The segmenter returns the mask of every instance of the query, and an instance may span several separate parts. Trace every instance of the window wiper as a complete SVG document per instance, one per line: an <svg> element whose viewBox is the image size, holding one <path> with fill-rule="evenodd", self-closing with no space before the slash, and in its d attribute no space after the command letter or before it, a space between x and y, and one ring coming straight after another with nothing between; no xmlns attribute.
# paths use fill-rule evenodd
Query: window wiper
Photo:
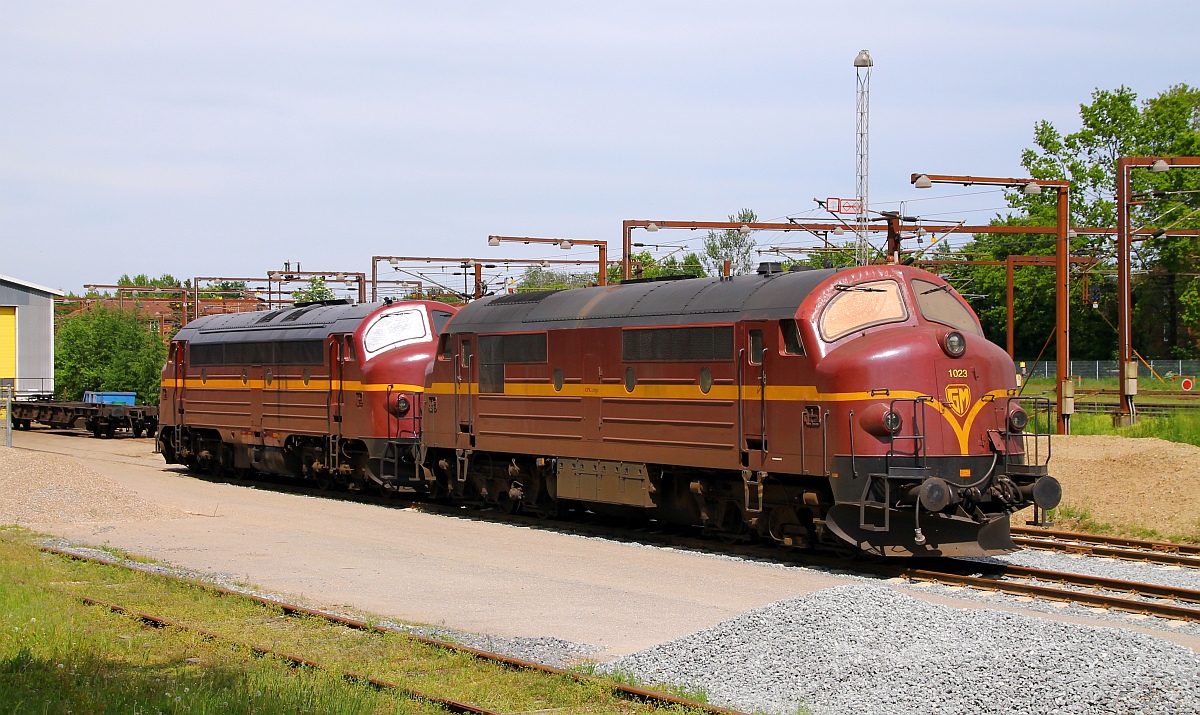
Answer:
<svg viewBox="0 0 1200 715"><path fill-rule="evenodd" d="M923 291L920 295L927 295L934 292L946 290L948 293L951 287L948 283L947 284Z"/></svg>
<svg viewBox="0 0 1200 715"><path fill-rule="evenodd" d="M858 292L887 292L883 289L871 288L856 286L850 286L842 284L836 284L834 287L836 291L843 292L851 291Z"/></svg>

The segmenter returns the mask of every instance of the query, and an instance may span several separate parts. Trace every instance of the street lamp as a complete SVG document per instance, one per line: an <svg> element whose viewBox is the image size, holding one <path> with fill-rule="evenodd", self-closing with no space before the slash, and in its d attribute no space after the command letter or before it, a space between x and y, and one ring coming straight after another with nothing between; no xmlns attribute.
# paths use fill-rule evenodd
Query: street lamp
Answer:
<svg viewBox="0 0 1200 715"><path fill-rule="evenodd" d="M572 250L576 245L587 246L595 246L598 250L598 266L597 285L607 285L607 242L598 240L522 237L490 235L488 239L488 245L495 247L504 242L539 243L556 245L563 250Z"/></svg>

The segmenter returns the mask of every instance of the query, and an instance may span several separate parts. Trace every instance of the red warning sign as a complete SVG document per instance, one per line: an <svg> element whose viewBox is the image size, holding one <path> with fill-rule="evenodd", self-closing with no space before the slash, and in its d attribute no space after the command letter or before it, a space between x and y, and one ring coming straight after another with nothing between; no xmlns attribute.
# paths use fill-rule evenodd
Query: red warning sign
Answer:
<svg viewBox="0 0 1200 715"><path fill-rule="evenodd" d="M1193 388L1195 383L1193 378L1183 378L1181 386L1184 391L1191 391Z"/></svg>

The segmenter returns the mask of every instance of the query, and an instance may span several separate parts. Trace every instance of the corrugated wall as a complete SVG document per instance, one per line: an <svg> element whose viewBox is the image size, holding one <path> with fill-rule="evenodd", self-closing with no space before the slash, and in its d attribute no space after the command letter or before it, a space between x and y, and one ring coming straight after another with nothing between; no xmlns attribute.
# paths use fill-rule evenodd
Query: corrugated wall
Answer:
<svg viewBox="0 0 1200 715"><path fill-rule="evenodd" d="M54 388L53 337L53 299L51 295L0 281L0 306L16 306L17 338L17 392L22 393L52 392Z"/></svg>

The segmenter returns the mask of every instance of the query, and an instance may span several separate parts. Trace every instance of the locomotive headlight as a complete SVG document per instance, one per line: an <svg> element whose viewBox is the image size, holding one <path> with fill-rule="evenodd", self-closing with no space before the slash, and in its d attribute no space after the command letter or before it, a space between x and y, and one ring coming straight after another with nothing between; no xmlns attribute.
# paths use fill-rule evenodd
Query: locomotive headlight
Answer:
<svg viewBox="0 0 1200 715"><path fill-rule="evenodd" d="M960 357L965 353L966 343L964 336L959 331L949 331L943 338L942 345L945 352L952 357Z"/></svg>
<svg viewBox="0 0 1200 715"><path fill-rule="evenodd" d="M888 404L880 402L869 406L860 413L859 423L864 430L881 438L889 438L899 432L904 424L900 415L889 408Z"/></svg>
<svg viewBox="0 0 1200 715"><path fill-rule="evenodd" d="M411 406L407 396L402 395L397 398L396 405L398 415L403 415L408 413Z"/></svg>
<svg viewBox="0 0 1200 715"><path fill-rule="evenodd" d="M1021 408L1017 407L1011 411L1008 417L1009 426L1011 431L1019 433L1024 430L1028 423L1028 414Z"/></svg>

